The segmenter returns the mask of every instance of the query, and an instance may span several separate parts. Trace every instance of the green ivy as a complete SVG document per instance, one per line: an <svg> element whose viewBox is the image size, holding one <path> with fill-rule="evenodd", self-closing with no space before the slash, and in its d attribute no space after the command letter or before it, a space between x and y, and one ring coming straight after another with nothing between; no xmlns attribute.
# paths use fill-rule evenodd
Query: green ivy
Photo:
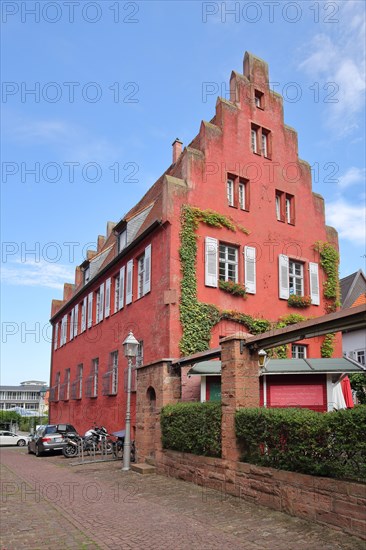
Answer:
<svg viewBox="0 0 366 550"><path fill-rule="evenodd" d="M323 293L325 298L331 301L331 304L328 308L329 312L334 311L340 306L340 302L339 298L340 296L339 273L339 252L333 245L327 242L317 241L314 245L314 249L319 252L320 258L320 264L327 276L327 279L324 284Z"/></svg>
<svg viewBox="0 0 366 550"><path fill-rule="evenodd" d="M321 346L321 357L324 358L331 358L333 354L334 348L334 346L335 334L331 333L333 334L326 334L324 338L323 342Z"/></svg>
<svg viewBox="0 0 366 550"><path fill-rule="evenodd" d="M242 284L233 282L234 281L227 281L219 280L218 285L220 289L224 291L232 294L235 296L240 296L245 298L247 295L245 287Z"/></svg>

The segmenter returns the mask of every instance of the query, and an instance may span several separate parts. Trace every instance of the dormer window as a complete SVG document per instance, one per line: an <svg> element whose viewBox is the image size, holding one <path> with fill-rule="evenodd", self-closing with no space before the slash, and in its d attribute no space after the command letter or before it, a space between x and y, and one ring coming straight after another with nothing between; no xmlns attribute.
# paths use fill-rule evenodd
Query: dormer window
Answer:
<svg viewBox="0 0 366 550"><path fill-rule="evenodd" d="M127 231L125 228L118 236L118 252L120 252L126 247L127 243Z"/></svg>
<svg viewBox="0 0 366 550"><path fill-rule="evenodd" d="M84 284L86 284L90 279L90 266L88 266L84 269L83 276L84 280Z"/></svg>

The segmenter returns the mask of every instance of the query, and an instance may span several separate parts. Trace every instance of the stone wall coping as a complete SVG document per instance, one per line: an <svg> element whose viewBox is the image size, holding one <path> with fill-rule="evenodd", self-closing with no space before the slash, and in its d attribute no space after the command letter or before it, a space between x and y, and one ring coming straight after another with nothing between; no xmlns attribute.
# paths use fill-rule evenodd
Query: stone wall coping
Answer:
<svg viewBox="0 0 366 550"><path fill-rule="evenodd" d="M149 363L147 363L142 365L136 368L138 369L135 370L141 370L145 368L153 366L158 364L162 364L171 363L176 360L174 359L176 358L162 358Z"/></svg>

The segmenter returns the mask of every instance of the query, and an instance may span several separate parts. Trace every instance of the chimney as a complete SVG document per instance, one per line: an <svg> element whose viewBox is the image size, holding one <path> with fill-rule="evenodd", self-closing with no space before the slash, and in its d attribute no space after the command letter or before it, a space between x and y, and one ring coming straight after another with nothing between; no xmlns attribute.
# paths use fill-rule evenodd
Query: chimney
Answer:
<svg viewBox="0 0 366 550"><path fill-rule="evenodd" d="M172 145L173 149L173 164L176 163L182 152L182 148L183 142L182 142L177 138L176 138Z"/></svg>

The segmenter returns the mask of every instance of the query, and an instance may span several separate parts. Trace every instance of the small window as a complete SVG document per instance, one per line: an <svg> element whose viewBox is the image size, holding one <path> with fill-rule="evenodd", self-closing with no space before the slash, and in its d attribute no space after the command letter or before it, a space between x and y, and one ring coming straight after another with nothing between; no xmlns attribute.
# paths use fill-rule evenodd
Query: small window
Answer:
<svg viewBox="0 0 366 550"><path fill-rule="evenodd" d="M140 340L138 343L137 353L136 358L136 366L138 367L143 365L144 348L143 341L144 340Z"/></svg>
<svg viewBox="0 0 366 550"><path fill-rule="evenodd" d="M302 263L289 260L289 294L294 295L303 296L304 294L303 264Z"/></svg>
<svg viewBox="0 0 366 550"><path fill-rule="evenodd" d="M83 364L79 364L77 367L77 380L78 384L77 393L77 399L81 399L82 397L82 392L83 374Z"/></svg>
<svg viewBox="0 0 366 550"><path fill-rule="evenodd" d="M294 196L287 194L286 193L285 202L285 212L286 222L293 225L295 222L295 211Z"/></svg>
<svg viewBox="0 0 366 550"><path fill-rule="evenodd" d="M116 394L118 389L118 351L115 351L111 353L112 373L111 388L111 392L112 394Z"/></svg>
<svg viewBox="0 0 366 550"><path fill-rule="evenodd" d="M119 302L120 282L120 276L118 273L118 275L114 277L114 312L117 312L119 308Z"/></svg>
<svg viewBox="0 0 366 550"><path fill-rule="evenodd" d="M365 350L357 350L356 353L356 359L360 364L365 365Z"/></svg>
<svg viewBox="0 0 366 550"><path fill-rule="evenodd" d="M271 158L271 132L263 128L261 130L261 151L262 155L266 158Z"/></svg>
<svg viewBox="0 0 366 550"><path fill-rule="evenodd" d="M224 244L219 244L219 279L225 281L229 281L238 282L238 251L236 247Z"/></svg>
<svg viewBox="0 0 366 550"><path fill-rule="evenodd" d="M275 199L276 213L276 217L278 221L281 221L281 197L279 193L276 193Z"/></svg>
<svg viewBox="0 0 366 550"><path fill-rule="evenodd" d="M262 154L266 157L268 157L268 144L267 135L263 133L262 134Z"/></svg>
<svg viewBox="0 0 366 550"><path fill-rule="evenodd" d="M83 279L85 285L90 279L90 266L88 266L84 269L83 274Z"/></svg>
<svg viewBox="0 0 366 550"><path fill-rule="evenodd" d="M254 98L255 106L262 109L264 108L264 94L258 90L255 90Z"/></svg>
<svg viewBox="0 0 366 550"><path fill-rule="evenodd" d="M126 247L127 243L127 231L125 228L118 236L118 251L120 252Z"/></svg>
<svg viewBox="0 0 366 550"><path fill-rule="evenodd" d="M293 343L292 348L292 358L303 359L307 358L307 346L303 345L294 345Z"/></svg>
<svg viewBox="0 0 366 550"><path fill-rule="evenodd" d="M94 358L92 361L92 374L91 372L92 378L92 388L91 397L97 397L98 395L98 384L99 364L99 358Z"/></svg>
<svg viewBox="0 0 366 550"><path fill-rule="evenodd" d="M230 206L234 206L234 181L230 179L228 179L227 182L227 197L228 205Z"/></svg>

